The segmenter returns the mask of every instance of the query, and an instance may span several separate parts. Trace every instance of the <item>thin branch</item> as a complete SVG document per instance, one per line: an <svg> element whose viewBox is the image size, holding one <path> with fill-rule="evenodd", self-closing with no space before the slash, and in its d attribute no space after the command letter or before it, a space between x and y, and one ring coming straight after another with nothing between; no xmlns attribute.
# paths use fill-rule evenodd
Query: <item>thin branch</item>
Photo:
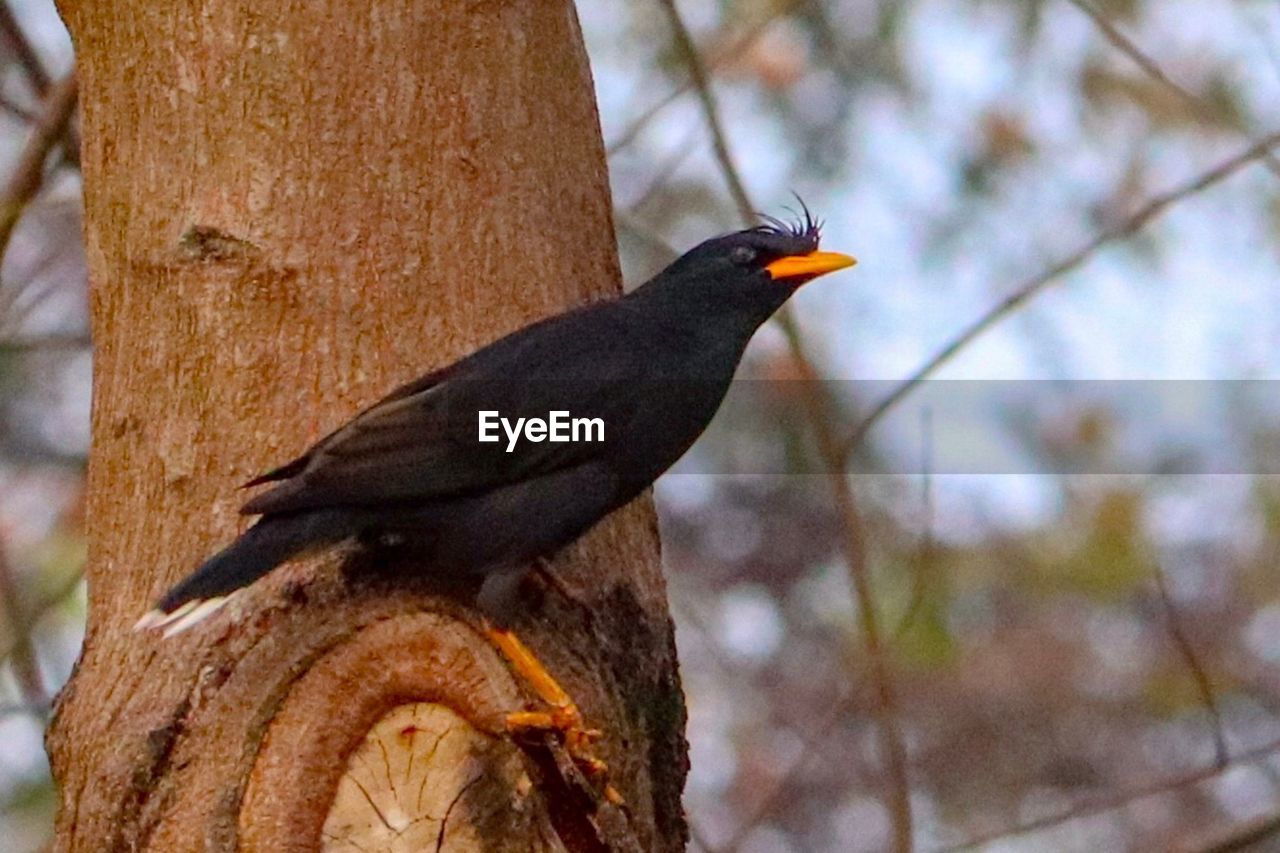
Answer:
<svg viewBox="0 0 1280 853"><path fill-rule="evenodd" d="M7 95L0 93L0 107L22 121L29 123L34 122L38 116L32 110L19 104Z"/></svg>
<svg viewBox="0 0 1280 853"><path fill-rule="evenodd" d="M637 193L634 200L626 207L629 212L638 211L668 184L674 174L692 154L701 148L701 141L696 139L697 130L695 126L663 160L654 171L641 192Z"/></svg>
<svg viewBox="0 0 1280 853"><path fill-rule="evenodd" d="M58 587L44 597L27 611L26 618L29 625L37 625L49 611L60 604L76 591L83 580L83 566L68 573ZM18 643L16 642L7 648L0 651L0 661L18 653Z"/></svg>
<svg viewBox="0 0 1280 853"><path fill-rule="evenodd" d="M1199 697L1209 718L1215 747L1216 765L1220 768L1225 766L1229 758L1221 711L1208 674L1183 628L1178 612L1170 594L1164 569L1157 560L1154 567L1154 578L1161 600L1169 633L1180 656L1190 672L1196 684Z"/></svg>
<svg viewBox="0 0 1280 853"><path fill-rule="evenodd" d="M45 100L53 83L38 54L18 22L7 2L0 2L0 33L13 51L28 80L37 99ZM62 130L63 155L66 161L74 164L79 162L79 139L72 126L68 123Z"/></svg>
<svg viewBox="0 0 1280 853"><path fill-rule="evenodd" d="M841 463L838 439L829 417L828 401L824 399L792 314L784 307L775 318L788 340L793 358L801 371L807 409L821 456L825 461L836 507L841 521L842 545L858 609L858 614L877 699L875 708L889 782L887 805L893 825L893 849L899 853L909 853L914 847L906 748L900 726L893 682L882 641L879 620L869 576L865 531L850 484ZM674 0L661 0L671 26L677 49L686 63L704 113L717 162L743 224L750 227L758 218L729 148L705 67ZM745 823L728 849L734 849L751 823Z"/></svg>
<svg viewBox="0 0 1280 853"><path fill-rule="evenodd" d="M1163 781L1133 788L1099 797L1089 798L1066 810L1007 829L971 838L964 842L943 848L934 853L954 853L988 845L1020 836L1051 829L1073 820L1092 816L1123 808L1133 802L1152 796L1169 793L1214 779L1233 766L1255 763L1273 758L1280 747L1280 738L1234 755L1223 765L1214 765Z"/></svg>
<svg viewBox="0 0 1280 853"><path fill-rule="evenodd" d="M1193 676L1202 703L1210 719L1217 761L1220 767L1227 760L1228 752L1220 709L1209 678L1182 626L1177 610L1169 593L1164 569L1157 559L1154 565L1154 575L1170 635L1180 656ZM1217 116L1207 103L1172 79L1153 58L1144 52L1101 12L1086 0L1067 0L1092 21L1107 40L1151 78L1177 97L1195 115L1207 120L1216 120ZM1269 151L1263 154L1263 161L1274 174L1280 176L1280 161ZM1233 122L1239 130L1248 134L1246 129Z"/></svg>
<svg viewBox="0 0 1280 853"><path fill-rule="evenodd" d="M630 232L637 238L661 257L663 266L675 260L680 254L653 228L629 212L615 207L614 212L614 218L619 229Z"/></svg>
<svg viewBox="0 0 1280 853"><path fill-rule="evenodd" d="M688 823L690 835L690 840L697 848L705 853L713 853L716 849L707 839L695 822L689 815Z"/></svg>
<svg viewBox="0 0 1280 853"><path fill-rule="evenodd" d="M24 71L37 98L43 98L51 84L50 77L34 48L21 28L7 2L0 2L0 30Z"/></svg>
<svg viewBox="0 0 1280 853"><path fill-rule="evenodd" d="M50 334L16 338L8 340L0 340L0 356L23 354L34 352L67 351L76 351L91 348L92 344L90 336L86 333L52 333Z"/></svg>
<svg viewBox="0 0 1280 853"><path fill-rule="evenodd" d="M921 442L922 482L921 487L922 521L920 539L917 552L916 569L911 597L893 633L894 642L900 641L912 625L926 599L929 585L933 579L937 548L934 530L935 506L933 483L933 447L932 410L927 407L921 411Z"/></svg>
<svg viewBox="0 0 1280 853"><path fill-rule="evenodd" d="M746 225L755 224L755 211L736 168L732 168L733 160L719 115L718 107L710 85L707 69L675 4L675 0L660 0L667 14L676 46L687 65L691 80L700 102L712 141L716 157L722 167L721 171L735 205Z"/></svg>
<svg viewBox="0 0 1280 853"><path fill-rule="evenodd" d="M1171 78L1156 61L1127 36L1099 10L1086 0L1066 0L1088 17L1111 44L1139 67L1146 74L1177 97L1193 114L1202 119L1217 122L1221 117L1203 99L1182 86ZM1280 161L1270 151L1263 154L1263 160L1273 173L1280 177ZM1252 137L1252 132L1237 121L1230 120L1231 127L1247 137Z"/></svg>
<svg viewBox="0 0 1280 853"><path fill-rule="evenodd" d="M37 706L49 705L50 697L40 672L31 637L33 623L21 600L19 585L9 562L6 550L0 542L0 606L14 638L10 654L12 671L26 704Z"/></svg>
<svg viewBox="0 0 1280 853"><path fill-rule="evenodd" d="M778 318L800 372L806 407L832 491L837 515L841 519L840 530L843 550L858 609L858 617L876 699L875 707L889 785L888 805L893 827L893 850L906 853L913 849L913 824L905 742L901 728L893 678L882 638L882 630L871 583L865 525L857 505L848 476L843 469L838 437L830 416L829 401L821 391L822 386L804 349L798 326L792 313L784 308Z"/></svg>
<svg viewBox="0 0 1280 853"><path fill-rule="evenodd" d="M724 49L706 64L707 71L714 71L731 59L738 57L760 37L774 21L791 12L806 0L787 0L778 4L759 20L748 26ZM607 155L611 156L630 145L657 115L693 88L695 83L691 78L675 88L663 98L645 110L606 147Z"/></svg>
<svg viewBox="0 0 1280 853"><path fill-rule="evenodd" d="M39 191L44 181L45 165L49 152L61 136L74 114L77 100L77 84L74 72L70 72L50 89L39 118L0 197L0 259L4 256L15 225L26 207Z"/></svg>
<svg viewBox="0 0 1280 853"><path fill-rule="evenodd" d="M830 708L823 720L808 734L800 734L800 748L785 770L777 775L769 790L757 799L750 813L745 817L736 833L722 851L709 848L708 853L735 853L753 828L775 811L784 795L793 790L793 782L812 756L825 746L829 735L853 708L858 696L859 678L851 677L844 683L842 693L831 703Z"/></svg>
<svg viewBox="0 0 1280 853"><path fill-rule="evenodd" d="M1014 291L965 328L892 391L861 420L841 447L842 459L847 459L862 442L872 427L925 380L973 341L1062 277L1080 267L1103 248L1131 237L1174 205L1228 178L1246 166L1259 160L1280 142L1280 132L1268 135L1232 157L1171 191L1152 197L1126 220L1098 234L1082 246L1045 270L1020 284Z"/></svg>
<svg viewBox="0 0 1280 853"><path fill-rule="evenodd" d="M900 726L892 677L883 646L878 616L869 577L864 526L839 454L839 443L810 360L804 350L799 331L792 315L785 307L775 318L788 340L793 357L803 375L802 387L806 389L806 405L820 453L824 457L841 526L842 545L858 607L858 615L877 697L876 714L890 783L887 797L893 828L893 849L899 853L909 853L914 847L906 748ZM730 151L705 67L674 0L661 0L671 26L676 45L686 63L699 98L721 172L744 226L755 224L757 215ZM729 849L734 849L750 823L742 827Z"/></svg>
<svg viewBox="0 0 1280 853"><path fill-rule="evenodd" d="M40 703L41 704L23 703L14 703L0 704L0 719L12 716L31 716L47 720L52 707L50 702Z"/></svg>
<svg viewBox="0 0 1280 853"><path fill-rule="evenodd" d="M1199 841L1185 844L1183 849L1191 853L1235 853L1248 850L1258 851L1263 849L1258 845L1280 834L1280 813L1274 813L1229 827L1225 830L1213 834Z"/></svg>
<svg viewBox="0 0 1280 853"><path fill-rule="evenodd" d="M1105 15L1086 0L1066 0L1091 19L1107 40L1151 77L1176 95L1195 111L1199 112L1204 110L1205 106L1198 97L1169 77L1152 57L1143 52L1138 46L1118 29Z"/></svg>

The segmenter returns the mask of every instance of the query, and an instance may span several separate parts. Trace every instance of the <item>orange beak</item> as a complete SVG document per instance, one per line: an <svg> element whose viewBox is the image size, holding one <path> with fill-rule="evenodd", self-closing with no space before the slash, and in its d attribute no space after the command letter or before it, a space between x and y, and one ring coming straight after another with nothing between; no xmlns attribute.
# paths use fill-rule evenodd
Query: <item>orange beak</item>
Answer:
<svg viewBox="0 0 1280 853"><path fill-rule="evenodd" d="M765 268L776 281L802 277L810 280L827 273L856 265L857 260L851 256L834 252L815 251L808 254L783 257L767 264Z"/></svg>

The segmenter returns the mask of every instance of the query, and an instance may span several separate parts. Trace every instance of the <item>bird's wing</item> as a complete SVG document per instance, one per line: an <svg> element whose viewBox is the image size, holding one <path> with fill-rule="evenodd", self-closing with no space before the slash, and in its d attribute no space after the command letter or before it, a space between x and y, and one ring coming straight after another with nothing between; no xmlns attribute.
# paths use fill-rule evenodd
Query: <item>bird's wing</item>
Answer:
<svg viewBox="0 0 1280 853"><path fill-rule="evenodd" d="M556 334L553 326L526 330L524 337L487 349L447 369L447 375L412 382L365 411L321 441L300 458L262 477L281 480L280 484L248 501L241 510L247 514L272 514L336 506L373 506L390 503L423 502L475 493L524 480L584 462L603 453L604 443L521 441L508 453L505 435L496 444L478 442L478 411L493 410L510 419L529 416L546 417L550 411L564 410L575 416L600 417L607 423L630 416L638 402L626 389L635 382L629 374L639 369L615 337L588 334L571 338Z"/></svg>
<svg viewBox="0 0 1280 853"><path fill-rule="evenodd" d="M445 368L424 375L401 385L385 396L359 413L348 423L317 441L300 456L285 464L272 469L244 483L240 488L250 488L270 482L290 479L304 470L311 461L314 454L336 438L339 433L392 402L421 393L437 385L445 379L451 369Z"/></svg>

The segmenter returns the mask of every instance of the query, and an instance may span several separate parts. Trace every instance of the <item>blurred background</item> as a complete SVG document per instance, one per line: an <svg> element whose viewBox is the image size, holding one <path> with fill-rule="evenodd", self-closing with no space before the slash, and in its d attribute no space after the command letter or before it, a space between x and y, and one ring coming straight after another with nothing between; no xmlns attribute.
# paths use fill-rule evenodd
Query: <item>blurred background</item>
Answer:
<svg viewBox="0 0 1280 853"><path fill-rule="evenodd" d="M709 436L657 487L672 602L690 713L692 768L686 800L696 848L711 853L979 849L1008 851L1280 849L1280 484L1275 480L1280 418L1271 380L1280 375L1280 161L1259 144L1280 128L1280 4L1263 0L685 0L579 3L610 157L619 241L628 282L635 285L701 238L738 227L754 209L785 217L797 194L826 221L824 246L858 255L858 268L807 287L754 342L738 385ZM51 697L71 672L84 621L82 500L91 377L75 124L65 119L71 47L50 0L7 0L0 16L0 574L0 833L5 851L39 850L47 843L54 801L41 742Z"/></svg>

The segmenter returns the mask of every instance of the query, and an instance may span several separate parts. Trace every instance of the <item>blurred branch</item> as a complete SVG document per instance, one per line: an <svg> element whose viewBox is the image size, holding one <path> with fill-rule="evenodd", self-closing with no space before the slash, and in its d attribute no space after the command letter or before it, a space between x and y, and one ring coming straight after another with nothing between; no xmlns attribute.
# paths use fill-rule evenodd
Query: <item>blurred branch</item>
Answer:
<svg viewBox="0 0 1280 853"><path fill-rule="evenodd" d="M0 356L39 352L89 349L92 345L91 337L86 333L49 333L51 334L19 338L8 340L0 340Z"/></svg>
<svg viewBox="0 0 1280 853"><path fill-rule="evenodd" d="M701 148L701 141L696 138L699 129L694 126L663 160L658 166L644 187L627 206L627 211L638 211L660 191L664 189L676 171L693 153Z"/></svg>
<svg viewBox="0 0 1280 853"><path fill-rule="evenodd" d="M41 704L27 703L16 703L0 704L0 719L12 716L32 716L47 720L52 707L50 701Z"/></svg>
<svg viewBox="0 0 1280 853"><path fill-rule="evenodd" d="M885 803L892 819L894 851L905 853L913 849L913 833L906 751L898 717L892 677L885 654L870 579L864 528L850 483L842 465L839 444L827 404L791 312L785 306L775 317L788 340L793 358L801 372L806 405L820 453L824 457L841 527L842 545L858 607L858 615L877 698L876 715L890 784ZM674 0L660 0L671 26L675 44L687 65L703 111L718 164L744 226L755 225L758 216L730 152L706 69ZM736 843L751 824L747 823L739 831Z"/></svg>
<svg viewBox="0 0 1280 853"><path fill-rule="evenodd" d="M44 67L34 47L26 36L13 13L8 2L0 2L0 32L13 51L29 82L37 98L43 101L47 96L52 85L50 76ZM69 122L61 131L65 159L70 163L79 164L79 139ZM17 115L16 104L11 108Z"/></svg>
<svg viewBox="0 0 1280 853"><path fill-rule="evenodd" d="M31 43L26 37L6 1L0 4L0 30L23 69L37 97L43 97L50 86L50 78Z"/></svg>
<svg viewBox="0 0 1280 853"><path fill-rule="evenodd" d="M721 172L734 203L747 227L756 224L756 213L733 161L705 65L675 4L675 0L660 0L668 17L676 47L687 65L691 80L701 105L711 138L715 155L722 168Z"/></svg>
<svg viewBox="0 0 1280 853"><path fill-rule="evenodd" d="M22 603L19 585L12 571L6 550L0 542L0 606L14 638L9 655L15 680L27 704L37 706L48 705L49 695L40 673L31 637L32 622Z"/></svg>
<svg viewBox="0 0 1280 853"><path fill-rule="evenodd" d="M615 220L620 227L630 232L663 256L663 263L667 264L675 260L680 255L654 228L643 222L630 212L614 208Z"/></svg>
<svg viewBox="0 0 1280 853"><path fill-rule="evenodd" d="M819 450L826 467L841 525L842 544L858 606L858 615L877 699L876 707L891 788L889 804L893 820L894 850L907 851L913 850L911 809L906 749L899 722L894 685L882 639L871 581L864 522L857 507L849 480L841 465L839 442L818 378L803 350L803 343L792 313L785 310L778 319L801 371L806 394L806 402Z"/></svg>
<svg viewBox="0 0 1280 853"><path fill-rule="evenodd" d="M705 67L713 71L731 59L737 57L763 34L773 22L797 8L804 0L786 0L775 5L763 18L749 25ZM659 113L694 87L694 80L690 79L677 87L662 99L645 110L607 146L606 153L611 156L631 144Z"/></svg>
<svg viewBox="0 0 1280 853"><path fill-rule="evenodd" d="M32 626L38 624L45 614L68 598L80 585L83 579L83 568L79 566L76 570L69 572L67 576L53 591L43 598L25 614L27 623ZM14 643L7 648L0 651L0 661L18 653L18 644Z"/></svg>
<svg viewBox="0 0 1280 853"><path fill-rule="evenodd" d="M1205 708L1210 720L1215 748L1216 766L1220 768L1225 766L1230 756L1225 737L1221 712L1208 675L1184 630L1176 607L1168 590L1167 579L1163 568L1157 560L1154 566L1154 578L1161 600L1169 633L1181 657L1194 679L1201 702Z"/></svg>
<svg viewBox="0 0 1280 853"><path fill-rule="evenodd" d="M1143 51L1098 9L1086 0L1066 0L1091 20L1107 40L1139 67L1142 71L1177 97L1197 117L1216 122L1225 118L1200 97L1186 89L1171 78L1154 59ZM1261 158L1273 173L1280 177L1280 160L1268 150ZM1254 133L1232 117L1227 116L1227 121L1233 128L1248 138Z"/></svg>
<svg viewBox="0 0 1280 853"><path fill-rule="evenodd" d="M801 746L791 763L777 775L769 790L758 799L730 841L723 849L724 853L736 853L752 829L772 814L781 803L783 796L791 791L795 779L810 758L826 745L828 736L853 708L858 695L856 678L849 678L845 683L843 693L832 703L826 717L808 735L800 734ZM713 850L708 853L718 853Z"/></svg>
<svg viewBox="0 0 1280 853"><path fill-rule="evenodd" d="M933 450L932 410L926 406L921 412L922 527L916 562L916 569L911 597L893 633L894 642L901 640L910 628L924 603L933 574L936 560L936 543L934 531Z"/></svg>
<svg viewBox="0 0 1280 853"><path fill-rule="evenodd" d="M807 355L793 314L784 308L777 316L779 325L786 337L800 373L806 408L827 474L840 524L841 542L858 608L857 614L876 698L875 707L889 785L886 805L893 821L893 850L905 853L914 848L906 747L899 720L896 696L871 583L865 525L857 506L849 479L841 464L839 440L830 416L829 401L821 391L822 385Z"/></svg>
<svg viewBox="0 0 1280 853"><path fill-rule="evenodd" d="M1051 829L1071 821L1123 808L1136 801L1153 796L1170 793L1214 779L1232 767L1271 759L1280 748L1280 737L1267 743L1232 756L1222 765L1214 765L1161 782L1136 787L1104 796L1089 798L1066 810L1004 830L971 838L962 843L943 848L935 853L953 853L1008 840L1015 837Z"/></svg>
<svg viewBox="0 0 1280 853"><path fill-rule="evenodd" d="M44 181L45 165L49 152L61 136L73 116L77 100L77 83L74 70L60 80L50 89L38 119L0 198L0 260L4 255L14 228L23 211L39 191Z"/></svg>
<svg viewBox="0 0 1280 853"><path fill-rule="evenodd" d="M1263 158L1280 142L1280 132L1268 135L1239 153L1175 189L1152 197L1127 219L1100 233L1063 259L1022 283L1010 294L969 325L892 391L863 418L841 446L841 459L847 459L862 442L872 427L918 386L973 341L1062 277L1080 267L1103 248L1131 237L1174 205L1228 178L1244 167Z"/></svg>
<svg viewBox="0 0 1280 853"><path fill-rule="evenodd" d="M37 117L35 113L26 107L19 104L11 98L0 92L0 107L7 111L19 119L25 122L30 123L35 121Z"/></svg>
<svg viewBox="0 0 1280 853"><path fill-rule="evenodd" d="M1280 814L1272 814L1241 823L1197 841L1184 844L1179 848L1187 853L1234 853L1247 850L1261 851L1260 844L1280 834Z"/></svg>

